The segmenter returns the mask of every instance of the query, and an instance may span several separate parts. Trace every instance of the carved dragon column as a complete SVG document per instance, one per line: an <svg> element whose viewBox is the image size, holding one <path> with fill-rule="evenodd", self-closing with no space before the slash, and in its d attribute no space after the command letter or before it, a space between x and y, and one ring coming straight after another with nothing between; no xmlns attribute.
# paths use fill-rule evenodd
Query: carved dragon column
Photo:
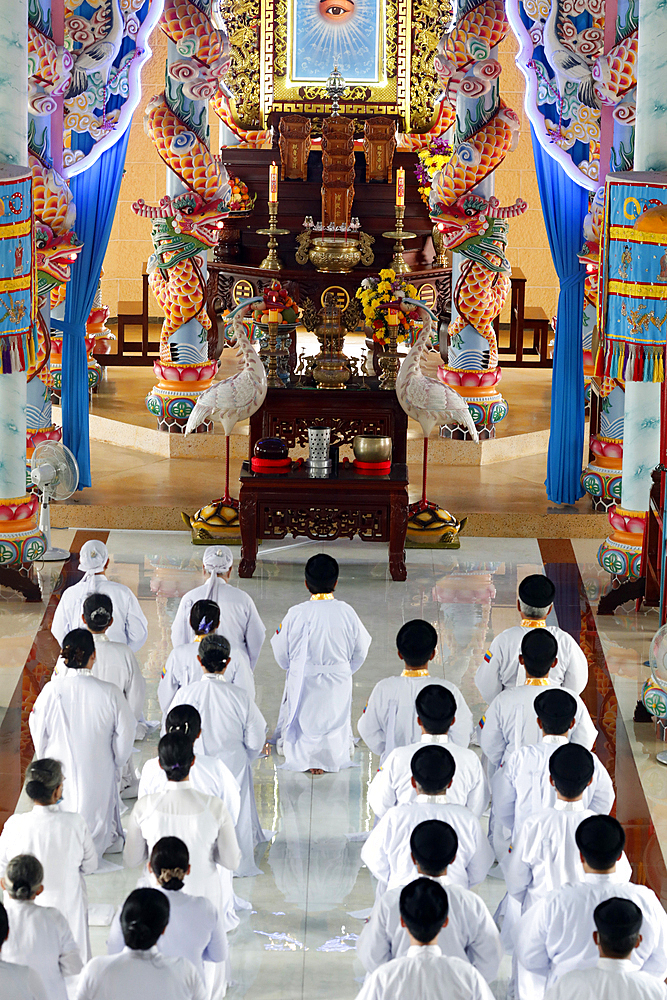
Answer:
<svg viewBox="0 0 667 1000"><path fill-rule="evenodd" d="M507 405L497 387L501 374L493 322L502 308L509 291L511 268L505 254L509 218L524 213L527 204L519 200L512 206L502 208L488 190L493 172L518 142L519 118L499 98L500 65L491 55L508 30L502 3L491 0L483 3L467 3L460 8L453 31L442 39L436 58L436 68L445 89L444 99L456 105L452 158L431 177L430 212L445 247L458 253L462 261L453 297L456 314L450 326L448 364L440 367L437 376L466 398L481 439L495 436L495 424L506 415ZM445 436L466 438L465 429L458 425L442 428Z"/></svg>
<svg viewBox="0 0 667 1000"><path fill-rule="evenodd" d="M146 399L148 410L157 416L159 430L182 433L197 399L210 386L219 364L208 357L207 334L211 324L206 309L206 250L215 246L229 205L231 191L226 172L210 153L207 106L228 66L225 36L212 25L209 1L196 4L188 0L167 0L160 24L169 40L165 91L152 99L146 110L146 129L167 167L167 194L157 207L148 206L141 200L132 206L135 213L153 220L152 235L154 250L149 262L149 284L165 315L160 338L160 357L153 367L159 380ZM211 422L199 426L198 432L213 430Z"/></svg>

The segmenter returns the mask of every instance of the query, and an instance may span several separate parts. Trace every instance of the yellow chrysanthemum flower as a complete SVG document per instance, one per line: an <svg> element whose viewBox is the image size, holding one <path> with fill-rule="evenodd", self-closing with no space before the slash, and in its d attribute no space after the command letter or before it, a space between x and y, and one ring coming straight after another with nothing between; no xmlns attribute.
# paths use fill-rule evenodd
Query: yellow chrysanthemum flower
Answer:
<svg viewBox="0 0 667 1000"><path fill-rule="evenodd" d="M396 272L392 269L384 269L379 272L380 278L384 279L388 279L390 283L394 281L396 277Z"/></svg>

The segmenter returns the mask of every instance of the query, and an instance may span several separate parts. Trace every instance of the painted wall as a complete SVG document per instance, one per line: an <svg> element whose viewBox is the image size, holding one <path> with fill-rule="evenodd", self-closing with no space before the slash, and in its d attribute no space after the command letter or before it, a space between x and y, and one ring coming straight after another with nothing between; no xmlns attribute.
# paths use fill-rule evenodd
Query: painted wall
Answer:
<svg viewBox="0 0 667 1000"><path fill-rule="evenodd" d="M141 266L152 251L149 222L133 215L130 204L141 196L150 204L156 204L166 191L166 170L143 129L143 110L151 97L163 88L166 39L162 32L156 29L150 39L154 55L142 73L143 95L132 122L124 179L121 188L118 207L105 260L102 284L103 300L110 307L112 316L116 315L118 300L141 300ZM538 191L528 121L523 109L524 90L523 79L515 64L516 42L511 32L499 50L502 65L501 96L522 118L521 137L516 151L508 155L495 175L496 195L502 204L509 204L519 196L530 204L525 215L511 221L508 256L512 264L522 268L527 278L526 304L543 307L550 318L556 312L558 282L551 260ZM217 149L218 118L211 114L212 149ZM149 314L155 316L162 314L151 294ZM506 306L503 322L509 320L509 311Z"/></svg>

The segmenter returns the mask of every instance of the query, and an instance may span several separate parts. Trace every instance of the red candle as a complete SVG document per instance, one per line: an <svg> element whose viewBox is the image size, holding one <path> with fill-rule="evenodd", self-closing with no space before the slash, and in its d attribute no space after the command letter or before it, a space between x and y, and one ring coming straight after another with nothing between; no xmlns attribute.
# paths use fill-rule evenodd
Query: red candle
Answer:
<svg viewBox="0 0 667 1000"><path fill-rule="evenodd" d="M396 207L405 207L405 172L404 168L398 168L396 174Z"/></svg>
<svg viewBox="0 0 667 1000"><path fill-rule="evenodd" d="M278 168L274 161L269 168L269 203L276 203L278 199Z"/></svg>

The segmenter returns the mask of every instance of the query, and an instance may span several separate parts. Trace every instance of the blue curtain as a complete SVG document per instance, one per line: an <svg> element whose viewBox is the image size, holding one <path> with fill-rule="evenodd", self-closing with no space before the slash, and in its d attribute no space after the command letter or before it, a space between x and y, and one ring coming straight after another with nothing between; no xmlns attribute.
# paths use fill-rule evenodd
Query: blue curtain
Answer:
<svg viewBox="0 0 667 1000"><path fill-rule="evenodd" d="M576 255L583 243L583 221L588 208L588 191L573 182L558 164L542 147L531 128L537 178L546 229L553 261L560 283L553 361L551 407L551 426L548 451L546 490L548 498L555 503L571 504L584 495L580 482L582 464L585 416L582 337L582 319L585 272Z"/></svg>
<svg viewBox="0 0 667 1000"><path fill-rule="evenodd" d="M122 137L89 168L72 179L70 186L76 206L75 232L84 245L72 267L72 277L67 286L64 322L52 320L52 326L63 331L62 375L62 400L63 440L78 460L80 474L79 489L91 486L89 438L89 402L87 358L85 344L86 322L92 307L110 235L117 203L130 131L129 127Z"/></svg>

